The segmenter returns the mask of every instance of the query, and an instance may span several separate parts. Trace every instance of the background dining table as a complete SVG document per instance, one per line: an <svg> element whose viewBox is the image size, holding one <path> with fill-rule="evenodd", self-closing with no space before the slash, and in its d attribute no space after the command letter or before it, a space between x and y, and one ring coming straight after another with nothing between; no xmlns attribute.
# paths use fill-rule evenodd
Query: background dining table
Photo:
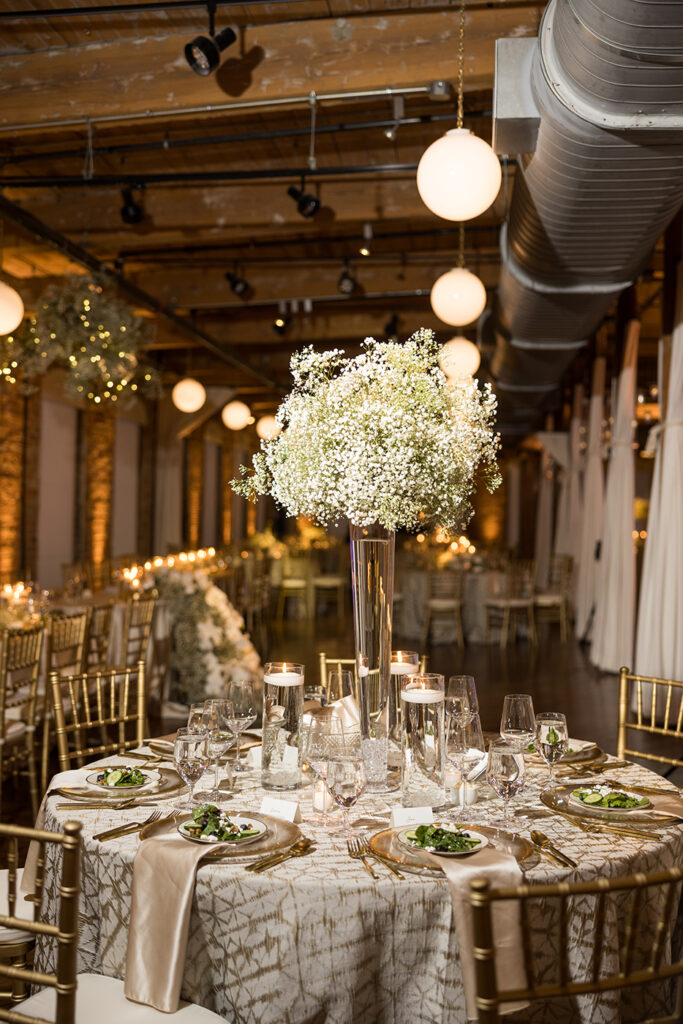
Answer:
<svg viewBox="0 0 683 1024"><path fill-rule="evenodd" d="M304 820L300 830L316 842L316 851L260 874L246 872L247 854L239 861L200 864L194 893L182 997L212 1009L236 1024L457 1024L467 1020L451 901L445 877L439 873L409 874L400 881L381 864L374 864L379 880L372 879L360 862L349 857L345 841ZM59 796L47 796L42 809L46 829L55 830L74 817L84 822L79 970L124 977L134 858L141 839L135 834L100 844L92 836L127 820L142 820L151 808L58 810ZM531 818L511 816L511 828L528 838L531 829L540 828L579 865L574 872L534 853L520 865L529 883L613 878L674 867L683 861L683 824L657 825L658 840L623 838L607 833L587 835L558 816ZM587 1024L619 1024L664 1011L669 985L648 988L645 998L632 990L620 1009L618 994L584 997L554 1005L553 1022L581 1021ZM560 960L554 906L542 904L531 911L531 939L546 976ZM574 899L569 932L570 968L586 968L595 913L594 897ZM257 812L265 794L260 785L260 771L253 768L239 777L236 792L225 801L226 809ZM372 831L387 827L391 807L399 803L398 792L384 796L363 796L354 812ZM459 815L457 808L447 816L477 824L501 824L502 804L484 784L481 800ZM525 788L512 807L541 809L539 793L548 776L544 768L530 767ZM607 950L625 929L626 908L619 900L606 918L604 946ZM683 909L676 901L667 927L673 953L683 944ZM618 771L633 784L662 785L661 777L636 766ZM547 1023L547 1006L536 1004L509 1019ZM51 906L57 897L58 877L53 863L47 862L46 889ZM294 793L305 815L311 811L311 786ZM647 954L653 936L648 931L636 937L636 950ZM654 928L662 907L650 892L648 914ZM49 967L50 953L42 947L37 958ZM170 800L159 805L166 814L174 804Z"/></svg>

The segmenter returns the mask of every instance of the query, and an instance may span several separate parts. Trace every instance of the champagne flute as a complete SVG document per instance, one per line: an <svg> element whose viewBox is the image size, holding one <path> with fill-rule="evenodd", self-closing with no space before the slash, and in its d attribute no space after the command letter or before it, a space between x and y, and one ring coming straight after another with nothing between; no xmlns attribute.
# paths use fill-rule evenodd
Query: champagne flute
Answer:
<svg viewBox="0 0 683 1024"><path fill-rule="evenodd" d="M536 730L534 742L536 749L548 766L549 770L548 787L553 786L555 766L568 749L568 734L566 718L564 714L555 712L538 713L535 720Z"/></svg>
<svg viewBox="0 0 683 1024"><path fill-rule="evenodd" d="M524 783L525 767L523 754L517 743L511 743L506 740L497 740L490 745L487 775L487 781L496 793L503 801L504 808L503 815L503 823L506 828L508 824L508 804L510 799L523 788Z"/></svg>
<svg viewBox="0 0 683 1024"><path fill-rule="evenodd" d="M330 834L336 836L351 837L357 833L349 822L349 811L356 803L364 791L366 784L366 772L361 747L359 733L350 738L345 736L343 746L343 753L338 753L328 759L326 784L330 794L343 813L343 828Z"/></svg>
<svg viewBox="0 0 683 1024"><path fill-rule="evenodd" d="M177 808L191 813L194 805L194 787L209 767L208 734L203 731L193 731L186 729L178 729L174 743L174 761L177 772L189 788L188 805Z"/></svg>
<svg viewBox="0 0 683 1024"><path fill-rule="evenodd" d="M219 761L221 756L225 754L235 740L230 724L234 716L234 709L231 701L224 699L212 699L204 701L203 726L208 734L208 747L209 753L214 762L214 788L209 792L198 794L198 798L217 804L219 800L226 795L219 790ZM226 765L226 775L231 788L232 780L230 766Z"/></svg>
<svg viewBox="0 0 683 1024"><path fill-rule="evenodd" d="M240 762L240 742L242 732L256 720L256 714L254 700L253 684L249 680L230 681L228 688L228 698L233 706L233 715L230 720L230 726L236 737L236 753L233 771L237 773L247 772L247 768Z"/></svg>
<svg viewBox="0 0 683 1024"><path fill-rule="evenodd" d="M523 752L534 739L536 728L532 697L528 694L508 694L504 698L500 727L500 737L514 743L518 743Z"/></svg>
<svg viewBox="0 0 683 1024"><path fill-rule="evenodd" d="M344 732L342 723L339 718L327 714L313 716L308 727L303 731L301 739L301 754L303 764L310 769L319 782L313 789L313 814L308 821L325 826L330 825L330 819L325 809L324 798L329 792L326 785L329 759L343 751ZM316 797L323 797L323 808L321 814L316 814Z"/></svg>

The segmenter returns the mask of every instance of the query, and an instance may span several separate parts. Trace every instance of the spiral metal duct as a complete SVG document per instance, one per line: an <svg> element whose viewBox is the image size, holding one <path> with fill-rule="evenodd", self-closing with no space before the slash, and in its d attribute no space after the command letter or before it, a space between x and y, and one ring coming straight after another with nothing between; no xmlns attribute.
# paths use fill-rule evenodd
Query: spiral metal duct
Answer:
<svg viewBox="0 0 683 1024"><path fill-rule="evenodd" d="M531 89L539 117L535 152L520 156L508 221L501 234L501 276L492 325L495 344L488 366L499 397L501 429L515 434L531 427L575 355L597 327L617 295L635 279L648 261L652 247L683 202L683 4L677 0L552 0L546 9L531 66Z"/></svg>

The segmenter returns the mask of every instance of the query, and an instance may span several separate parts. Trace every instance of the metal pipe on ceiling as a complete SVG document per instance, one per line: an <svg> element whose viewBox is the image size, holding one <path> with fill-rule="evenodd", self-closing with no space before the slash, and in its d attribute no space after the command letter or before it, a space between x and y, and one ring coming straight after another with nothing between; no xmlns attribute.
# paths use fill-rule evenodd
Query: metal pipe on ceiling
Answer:
<svg viewBox="0 0 683 1024"><path fill-rule="evenodd" d="M147 1L127 4L112 4L40 9L26 9L0 12L0 21L33 20L39 18L50 21L55 18L126 14L149 13L160 13L167 15L175 10L192 9L199 9L206 11L207 5L206 0L173 0L167 3L155 3ZM249 7L275 3L291 3L308 2L308 0L213 0L217 7Z"/></svg>

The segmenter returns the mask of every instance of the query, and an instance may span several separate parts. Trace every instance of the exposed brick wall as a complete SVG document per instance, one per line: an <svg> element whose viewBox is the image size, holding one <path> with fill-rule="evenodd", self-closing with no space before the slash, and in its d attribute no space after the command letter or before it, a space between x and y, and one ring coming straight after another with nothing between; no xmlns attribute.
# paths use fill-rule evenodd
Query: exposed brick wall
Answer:
<svg viewBox="0 0 683 1024"><path fill-rule="evenodd" d="M24 396L18 386L4 385L0 392L0 582L10 582L19 578L21 569L22 525L22 501L24 458Z"/></svg>
<svg viewBox="0 0 683 1024"><path fill-rule="evenodd" d="M202 433L199 432L185 439L184 506L184 534L186 546L191 550L197 549L199 545L203 488L204 450Z"/></svg>
<svg viewBox="0 0 683 1024"><path fill-rule="evenodd" d="M24 491L23 510L24 516L22 546L22 560L21 575L27 579L36 579L37 573L38 523L39 495L40 490L39 469L42 408L40 391L37 386L26 399L24 467Z"/></svg>
<svg viewBox="0 0 683 1024"><path fill-rule="evenodd" d="M138 551L144 558L154 554L154 534L156 479L156 458L158 438L158 402L146 402L147 422L140 433L138 503Z"/></svg>
<svg viewBox="0 0 683 1024"><path fill-rule="evenodd" d="M93 563L96 582L101 581L104 562L110 555L112 510L113 463L115 432L115 419L111 410L88 407L83 414L83 444L81 449L85 471L85 498L83 510L84 542L84 559Z"/></svg>
<svg viewBox="0 0 683 1024"><path fill-rule="evenodd" d="M233 451L233 443L231 433L224 440L222 452L221 492L222 512L222 544L228 546L232 540L232 504L233 492L229 482L234 478Z"/></svg>

